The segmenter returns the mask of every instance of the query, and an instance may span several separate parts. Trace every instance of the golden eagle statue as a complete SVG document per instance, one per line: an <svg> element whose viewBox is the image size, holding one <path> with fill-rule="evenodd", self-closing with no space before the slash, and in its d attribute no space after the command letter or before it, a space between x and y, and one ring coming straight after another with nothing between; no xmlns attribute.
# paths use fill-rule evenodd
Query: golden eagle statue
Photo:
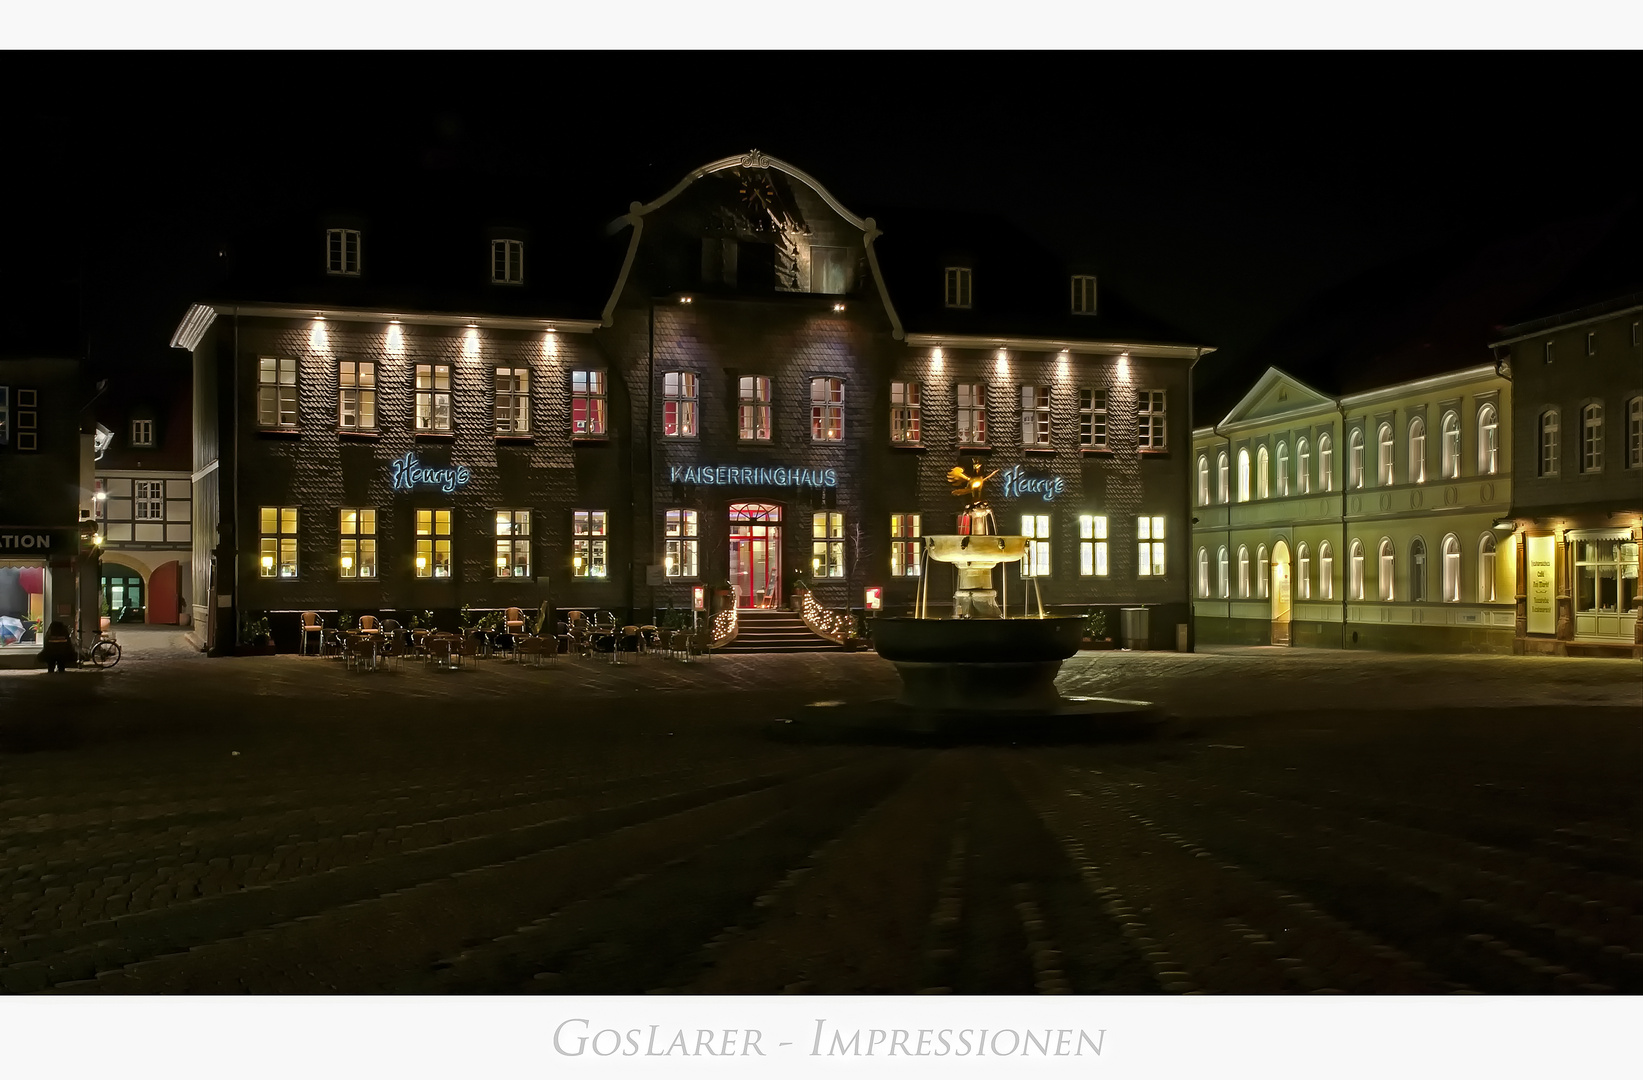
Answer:
<svg viewBox="0 0 1643 1080"><path fill-rule="evenodd" d="M957 495L970 494L976 502L981 502L983 485L995 475L998 470L982 475L982 465L978 462L972 462L971 468L972 476L961 467L953 467L947 475L948 482L965 485L953 490L952 494Z"/></svg>

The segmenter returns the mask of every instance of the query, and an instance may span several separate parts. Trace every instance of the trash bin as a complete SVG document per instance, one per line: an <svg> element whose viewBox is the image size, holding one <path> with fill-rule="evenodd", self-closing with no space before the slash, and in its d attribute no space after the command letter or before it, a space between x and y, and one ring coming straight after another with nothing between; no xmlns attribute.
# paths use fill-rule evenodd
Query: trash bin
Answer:
<svg viewBox="0 0 1643 1080"><path fill-rule="evenodd" d="M1144 650L1148 648L1149 627L1149 610L1144 607L1121 608L1123 647L1130 650Z"/></svg>
<svg viewBox="0 0 1643 1080"><path fill-rule="evenodd" d="M1176 650L1179 652L1185 652L1189 651L1189 626L1185 623L1179 623L1176 627Z"/></svg>

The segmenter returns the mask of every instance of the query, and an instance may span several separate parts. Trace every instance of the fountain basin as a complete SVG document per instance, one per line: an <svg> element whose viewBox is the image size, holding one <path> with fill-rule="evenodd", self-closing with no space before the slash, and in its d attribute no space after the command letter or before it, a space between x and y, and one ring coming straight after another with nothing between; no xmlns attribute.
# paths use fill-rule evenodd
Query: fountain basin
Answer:
<svg viewBox="0 0 1643 1080"><path fill-rule="evenodd" d="M1003 563L1020 561L1027 553L1028 538L1021 536L981 535L932 535L925 538L930 557L936 561L953 564L963 569L990 571L993 567Z"/></svg>
<svg viewBox="0 0 1643 1080"><path fill-rule="evenodd" d="M1075 654L1080 646L1084 619L1076 616L1015 619L933 619L881 618L874 622L874 640L878 653L895 664L904 689L897 703L913 709L969 713L1039 713L1053 711L1063 703L1054 683L1063 660Z"/></svg>

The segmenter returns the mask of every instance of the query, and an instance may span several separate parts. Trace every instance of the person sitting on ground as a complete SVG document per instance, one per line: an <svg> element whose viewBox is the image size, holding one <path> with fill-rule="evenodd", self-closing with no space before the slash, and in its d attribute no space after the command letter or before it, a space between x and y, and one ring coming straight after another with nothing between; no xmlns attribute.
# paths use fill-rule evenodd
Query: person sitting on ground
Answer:
<svg viewBox="0 0 1643 1080"><path fill-rule="evenodd" d="M59 619L49 624L41 651L41 658L46 663L49 673L65 671L68 665L77 661L68 626Z"/></svg>

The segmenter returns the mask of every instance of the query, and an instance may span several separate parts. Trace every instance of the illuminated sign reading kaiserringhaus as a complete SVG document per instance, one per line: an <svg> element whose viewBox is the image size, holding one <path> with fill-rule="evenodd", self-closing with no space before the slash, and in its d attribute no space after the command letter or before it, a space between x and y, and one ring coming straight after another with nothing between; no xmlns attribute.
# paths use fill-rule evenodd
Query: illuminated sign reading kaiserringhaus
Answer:
<svg viewBox="0 0 1643 1080"><path fill-rule="evenodd" d="M820 468L732 466L714 466L669 466L669 474L671 483L693 483L707 485L725 485L729 484L787 486L799 487L804 486L833 488L837 486L836 469Z"/></svg>

